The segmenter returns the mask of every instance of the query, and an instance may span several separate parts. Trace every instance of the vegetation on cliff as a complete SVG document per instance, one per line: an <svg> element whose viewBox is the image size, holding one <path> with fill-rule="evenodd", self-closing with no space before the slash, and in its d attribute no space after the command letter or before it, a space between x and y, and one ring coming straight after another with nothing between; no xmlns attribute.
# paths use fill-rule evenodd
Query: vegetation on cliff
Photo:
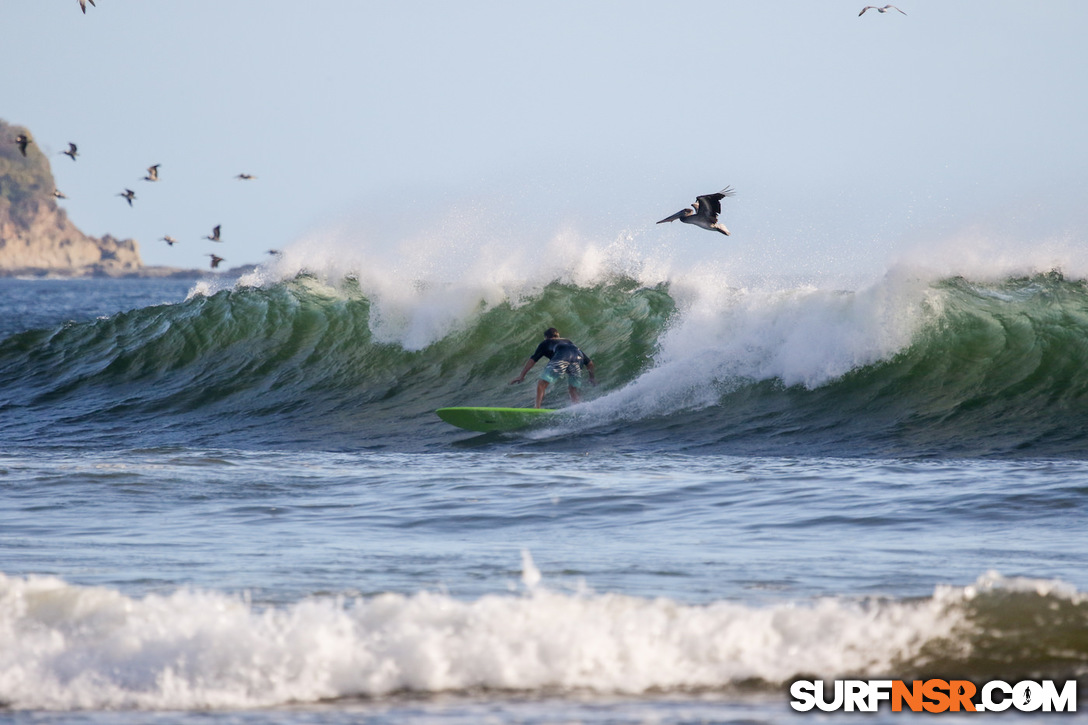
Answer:
<svg viewBox="0 0 1088 725"><path fill-rule="evenodd" d="M0 210L9 209L15 214L26 207L29 201L38 200L55 205L53 197L54 183L49 162L34 142L26 146L25 158L14 141L21 133L32 137L27 129L19 126L13 126L0 119Z"/></svg>

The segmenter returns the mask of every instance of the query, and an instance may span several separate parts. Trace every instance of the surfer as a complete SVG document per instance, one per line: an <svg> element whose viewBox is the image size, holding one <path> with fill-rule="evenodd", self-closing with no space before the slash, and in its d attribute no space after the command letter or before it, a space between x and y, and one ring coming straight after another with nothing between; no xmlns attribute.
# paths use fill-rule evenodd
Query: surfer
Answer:
<svg viewBox="0 0 1088 725"><path fill-rule="evenodd" d="M535 408L541 408L544 395L549 384L566 377L569 393L572 403L581 402L579 391L582 385L582 365L587 369L590 383L596 385L594 365L590 358L568 339L560 337L558 330L552 326L545 331L545 338L526 362L519 376L512 380L510 384L522 383L528 372L541 357L547 357L549 362L542 373L536 389Z"/></svg>

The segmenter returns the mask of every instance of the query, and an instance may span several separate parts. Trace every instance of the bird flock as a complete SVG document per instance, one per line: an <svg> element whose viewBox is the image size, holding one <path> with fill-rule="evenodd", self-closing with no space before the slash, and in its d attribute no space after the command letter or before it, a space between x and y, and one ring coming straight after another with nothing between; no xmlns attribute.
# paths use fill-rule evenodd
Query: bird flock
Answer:
<svg viewBox="0 0 1088 725"><path fill-rule="evenodd" d="M34 143L28 134L21 133L13 141L18 147L23 157L27 157L27 146ZM147 172L143 180L149 182L158 182L161 164L153 164L147 168ZM125 200L131 208L137 197L135 190L126 188L117 194ZM221 225L216 225L210 234L203 237L213 242L222 243L221 232ZM69 141L67 150L61 152L75 161L79 153L77 144ZM212 269L217 269L220 263L227 260L211 252L207 256L211 258L210 265ZM78 0L82 14L87 14L87 3L96 8L96 0ZM256 180L256 176L248 173L239 173L233 178L244 181ZM172 247L178 240L169 235L165 235L159 239ZM68 197L58 189L53 189L53 196L58 199L65 199ZM269 254L279 254L278 250L269 250Z"/></svg>
<svg viewBox="0 0 1088 725"><path fill-rule="evenodd" d="M20 133L11 142L17 145L22 156L27 157L27 147L35 142L27 133ZM159 170L162 164L153 164L146 169L146 175L141 178L148 182L159 182ZM115 195L123 198L131 208L137 197L135 190L127 188ZM73 142L68 142L68 148L60 153L68 156L75 162L79 154L78 145ZM224 241L221 237L221 225L215 225L210 235L205 235L204 239L219 243ZM224 258L215 254L207 254L211 259L210 265L212 269L217 269ZM238 180L247 181L255 180L257 176L247 173L240 173L233 177ZM178 240L169 235L164 235L160 240L165 242L172 247ZM58 189L53 189L53 196L58 199L65 199L68 197ZM269 254L278 254L277 250L269 250ZM93 6L95 0L88 0Z"/></svg>
<svg viewBox="0 0 1088 725"><path fill-rule="evenodd" d="M719 219L722 210L721 199L735 195L735 191L728 186L720 192L697 196L694 204L658 222L660 224L676 220L728 236L730 231ZM892 4L881 6L868 5L862 8L858 15L859 18L871 9L883 14L893 10L905 15L904 11ZM150 182L158 182L160 163L148 167L144 180ZM222 226L217 224L205 239L219 243L223 241L220 236ZM15 141L19 145L21 152L25 157L27 144L33 142L24 134L20 134ZM127 188L119 194L131 207L136 197L135 192ZM63 152L75 161L78 152L76 143L69 143L69 149ZM208 255L211 259L211 268L215 270L224 259L213 253ZM245 181L254 180L253 174L239 173L234 178ZM78 0L81 10L85 15L87 1L95 7L95 0ZM169 235L160 238L171 247L178 241ZM56 189L53 194L58 198L67 198ZM269 254L278 254L278 250L269 250Z"/></svg>

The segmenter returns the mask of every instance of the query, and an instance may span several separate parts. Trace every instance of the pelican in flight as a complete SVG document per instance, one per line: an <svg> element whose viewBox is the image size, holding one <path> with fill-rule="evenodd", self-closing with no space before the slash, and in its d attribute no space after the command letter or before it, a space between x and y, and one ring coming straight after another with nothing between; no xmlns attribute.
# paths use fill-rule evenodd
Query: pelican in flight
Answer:
<svg viewBox="0 0 1088 725"><path fill-rule="evenodd" d="M155 182L159 180L158 175L158 169L161 164L156 164L151 166L147 168L148 175L142 178L146 181Z"/></svg>
<svg viewBox="0 0 1088 725"><path fill-rule="evenodd" d="M221 225L216 225L213 230L211 235L207 235L203 238L216 242L221 242L220 235L220 231Z"/></svg>
<svg viewBox="0 0 1088 725"><path fill-rule="evenodd" d="M56 189L54 189L53 194L54 197L58 199L67 199L66 195L63 194L60 190Z"/></svg>
<svg viewBox="0 0 1088 725"><path fill-rule="evenodd" d="M135 192L129 189L125 189L123 193L116 194L125 198L129 205L131 207L135 198Z"/></svg>
<svg viewBox="0 0 1088 725"><path fill-rule="evenodd" d="M211 269L217 269L219 265L222 261L225 261L224 258L218 256L214 254L208 254L211 258Z"/></svg>
<svg viewBox="0 0 1088 725"><path fill-rule="evenodd" d="M26 149L28 144L33 143L27 134L19 134L14 141L19 147L21 153L25 158L27 155Z"/></svg>
<svg viewBox="0 0 1088 725"><path fill-rule="evenodd" d="M80 7L84 15L86 12L86 6L87 2L90 2L91 6L96 7L95 0L79 0Z"/></svg>
<svg viewBox="0 0 1088 725"><path fill-rule="evenodd" d="M721 199L735 195L735 191L731 187L727 187L720 192L698 196L694 204L658 222L658 224L677 220L709 230L716 231L728 236L730 232L718 219L721 209Z"/></svg>
<svg viewBox="0 0 1088 725"><path fill-rule="evenodd" d="M69 148L61 153L69 156L74 162L78 153L77 146L75 143L69 142L68 144Z"/></svg>
<svg viewBox="0 0 1088 725"><path fill-rule="evenodd" d="M905 15L907 14L895 6L890 4L882 7L872 6L867 6L860 11L859 17L864 14L867 10L872 9L882 14L887 12L891 9L895 10Z"/></svg>
<svg viewBox="0 0 1088 725"><path fill-rule="evenodd" d="M241 180L252 180L256 178L256 177L250 174L246 173L239 173L234 178Z"/></svg>
<svg viewBox="0 0 1088 725"><path fill-rule="evenodd" d="M172 246L178 241L170 235L166 235L160 239L165 242L170 246Z"/></svg>

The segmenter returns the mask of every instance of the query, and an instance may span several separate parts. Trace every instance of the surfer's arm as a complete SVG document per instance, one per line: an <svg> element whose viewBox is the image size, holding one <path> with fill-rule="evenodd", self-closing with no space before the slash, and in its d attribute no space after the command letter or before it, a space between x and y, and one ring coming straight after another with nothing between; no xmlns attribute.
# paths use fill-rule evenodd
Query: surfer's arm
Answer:
<svg viewBox="0 0 1088 725"><path fill-rule="evenodd" d="M596 385L595 370L595 365L591 360L587 360L586 365L587 370L589 374L589 379L592 385Z"/></svg>
<svg viewBox="0 0 1088 725"><path fill-rule="evenodd" d="M536 363L537 359L530 357L526 362L519 376L512 380L509 384L514 384L522 382L529 371Z"/></svg>

